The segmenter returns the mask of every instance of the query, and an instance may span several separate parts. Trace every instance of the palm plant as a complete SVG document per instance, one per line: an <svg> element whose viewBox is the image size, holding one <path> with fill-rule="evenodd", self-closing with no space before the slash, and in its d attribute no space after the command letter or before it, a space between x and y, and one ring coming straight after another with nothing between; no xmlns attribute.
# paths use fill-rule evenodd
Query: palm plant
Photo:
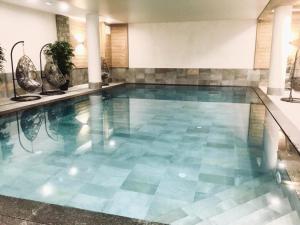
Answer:
<svg viewBox="0 0 300 225"><path fill-rule="evenodd" d="M49 45L47 49L43 52L48 56L52 56L54 61L56 62L58 67L64 76L68 79L71 73L75 66L72 62L72 58L74 57L74 50L70 43L69 43L65 41L57 41L54 43Z"/></svg>

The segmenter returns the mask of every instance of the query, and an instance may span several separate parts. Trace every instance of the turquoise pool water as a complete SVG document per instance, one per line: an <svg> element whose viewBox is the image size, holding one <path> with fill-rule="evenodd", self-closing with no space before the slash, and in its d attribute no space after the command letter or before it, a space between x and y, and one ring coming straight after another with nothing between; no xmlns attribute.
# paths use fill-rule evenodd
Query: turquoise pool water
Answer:
<svg viewBox="0 0 300 225"><path fill-rule="evenodd" d="M248 88L128 85L105 92L28 110L0 118L0 194L10 196L90 210L129 217L172 224L226 225L231 224L266 224L271 221L282 220L280 224L291 224L298 219L292 190L279 185L275 178L278 173L278 144L282 135L279 128L252 89ZM282 176L287 177L286 173L281 171Z"/></svg>

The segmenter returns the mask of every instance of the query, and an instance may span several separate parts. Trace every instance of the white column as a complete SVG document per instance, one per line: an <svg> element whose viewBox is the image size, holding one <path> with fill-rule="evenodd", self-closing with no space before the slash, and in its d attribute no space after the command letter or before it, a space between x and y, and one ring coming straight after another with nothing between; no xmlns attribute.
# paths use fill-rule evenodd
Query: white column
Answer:
<svg viewBox="0 0 300 225"><path fill-rule="evenodd" d="M93 89L96 89L101 88L102 79L101 78L101 63L100 44L99 23L99 15L97 14L90 14L86 16L86 27L87 37L88 59L88 71L89 87Z"/></svg>
<svg viewBox="0 0 300 225"><path fill-rule="evenodd" d="M291 33L291 26L292 6L288 5L289 6L280 6L274 9L274 17L272 38L272 42L271 57L269 79L268 90L268 94L273 95L283 95L285 87L285 83L287 64L288 55L288 51Z"/></svg>

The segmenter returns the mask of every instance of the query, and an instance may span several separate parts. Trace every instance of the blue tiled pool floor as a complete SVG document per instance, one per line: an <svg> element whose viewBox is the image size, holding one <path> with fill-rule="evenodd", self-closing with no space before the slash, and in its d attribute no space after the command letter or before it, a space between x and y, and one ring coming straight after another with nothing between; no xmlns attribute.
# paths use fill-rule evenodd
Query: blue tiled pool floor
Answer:
<svg viewBox="0 0 300 225"><path fill-rule="evenodd" d="M120 89L107 95L111 97L103 101L103 96L97 95L35 109L5 118L1 118L1 130L0 134L2 158L0 166L0 194L16 197L129 217L179 225L191 225L266 224L272 221L297 221L296 211L290 204L287 193L274 179L274 171L277 164L277 150L268 148L273 145L269 134L280 130L274 121L268 119L269 115L257 97L250 91L241 89L242 97L222 99L222 91L210 95L215 101L205 101L193 99L200 93L196 90L185 94L184 99L178 99L182 94L178 91L174 99L161 97L167 92L161 87L156 87L150 92L142 88ZM211 93L211 89L205 92L200 89L201 93ZM234 90L224 91L224 96Z"/></svg>

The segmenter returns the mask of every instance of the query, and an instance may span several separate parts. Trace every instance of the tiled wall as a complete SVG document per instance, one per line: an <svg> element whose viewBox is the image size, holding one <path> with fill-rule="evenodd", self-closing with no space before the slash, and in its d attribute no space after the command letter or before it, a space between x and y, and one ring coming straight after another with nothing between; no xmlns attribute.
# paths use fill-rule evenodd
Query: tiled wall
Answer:
<svg viewBox="0 0 300 225"><path fill-rule="evenodd" d="M229 86L257 86L260 84L266 84L268 71L266 70L258 70L236 69L152 69L114 68L112 71L112 76L114 81L123 81L129 83L137 83L160 84L168 84L191 85L206 85Z"/></svg>
<svg viewBox="0 0 300 225"><path fill-rule="evenodd" d="M88 69L86 68L80 68L73 70L71 78L71 85L74 86L88 83Z"/></svg>

